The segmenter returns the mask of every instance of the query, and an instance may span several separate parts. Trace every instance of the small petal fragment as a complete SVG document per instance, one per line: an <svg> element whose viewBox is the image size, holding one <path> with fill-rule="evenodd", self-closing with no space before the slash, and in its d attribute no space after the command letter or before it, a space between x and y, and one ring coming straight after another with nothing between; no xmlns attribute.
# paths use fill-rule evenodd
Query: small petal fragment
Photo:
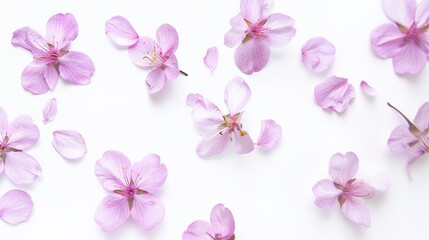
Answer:
<svg viewBox="0 0 429 240"><path fill-rule="evenodd" d="M125 18L121 16L115 16L110 19L106 22L105 27L106 34L113 42L119 46L124 47L128 47L132 46L138 42L139 38L138 34L136 32L129 21Z"/></svg>
<svg viewBox="0 0 429 240"><path fill-rule="evenodd" d="M366 94L372 96L374 96L376 91L375 90L375 89L370 86L366 81L361 81L360 86L362 91Z"/></svg>
<svg viewBox="0 0 429 240"><path fill-rule="evenodd" d="M336 50L334 46L329 41L322 37L311 38L301 49L302 55L302 60L305 66L311 70L315 72L322 72L328 69L332 64L335 58L335 54Z"/></svg>
<svg viewBox="0 0 429 240"><path fill-rule="evenodd" d="M80 159L86 154L87 150L85 142L81 134L75 131L69 130L62 130L53 132L53 139L52 144L56 151L63 157L67 159Z"/></svg>
<svg viewBox="0 0 429 240"><path fill-rule="evenodd" d="M274 147L282 136L282 130L281 126L275 123L275 121L271 120L263 120L261 123L261 131L257 142L256 145L265 149L270 149Z"/></svg>
<svg viewBox="0 0 429 240"><path fill-rule="evenodd" d="M335 111L339 113L345 111L355 96L354 91L354 87L346 81L348 79L332 76L323 82L315 87L314 91L316 103L324 109L331 111Z"/></svg>
<svg viewBox="0 0 429 240"><path fill-rule="evenodd" d="M207 68L212 72L216 69L218 61L218 51L217 47L212 47L208 49L204 58L204 63Z"/></svg>
<svg viewBox="0 0 429 240"><path fill-rule="evenodd" d="M43 123L45 124L51 121L56 117L57 111L57 102L55 98L53 98L49 100L46 105L42 112L43 114Z"/></svg>
<svg viewBox="0 0 429 240"><path fill-rule="evenodd" d="M15 190L11 190L4 194L0 199L0 219L10 224L17 224L28 220L33 208L33 203L29 194L21 190Z"/></svg>

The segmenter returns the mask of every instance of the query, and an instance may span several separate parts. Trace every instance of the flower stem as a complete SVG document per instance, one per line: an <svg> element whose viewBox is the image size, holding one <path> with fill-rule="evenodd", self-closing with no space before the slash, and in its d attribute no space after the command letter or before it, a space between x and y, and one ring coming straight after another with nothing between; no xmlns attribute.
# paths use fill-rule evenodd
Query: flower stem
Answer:
<svg viewBox="0 0 429 240"><path fill-rule="evenodd" d="M416 127L414 123L409 120L404 114L395 107L388 102L388 106L390 107L400 114L407 122L409 126L409 130L414 136L418 137L420 134L420 130Z"/></svg>
<svg viewBox="0 0 429 240"><path fill-rule="evenodd" d="M181 70L179 70L180 72L181 73L186 76L187 76L189 75L185 72Z"/></svg>

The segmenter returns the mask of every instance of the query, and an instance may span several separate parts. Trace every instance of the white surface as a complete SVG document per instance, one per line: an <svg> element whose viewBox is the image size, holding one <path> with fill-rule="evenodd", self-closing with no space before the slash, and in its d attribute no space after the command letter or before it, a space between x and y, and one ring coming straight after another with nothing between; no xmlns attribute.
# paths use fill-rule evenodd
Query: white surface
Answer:
<svg viewBox="0 0 429 240"><path fill-rule="evenodd" d="M25 189L32 197L35 207L28 222L15 226L0 222L1 239L155 239L166 240L181 239L182 233L193 220L208 219L211 209L216 203L222 203L232 210L236 223L237 240L268 239L429 239L428 217L429 205L429 165L427 156L418 160L410 169L413 179L409 180L405 170L405 157L389 152L386 143L392 128L405 123L397 113L387 107L388 100L411 118L428 98L429 70L427 66L419 76L406 78L395 75L390 60L381 60L372 53L368 36L376 26L388 22L377 0L350 1L336 0L277 0L273 11L287 14L296 20L297 34L287 46L272 50L268 65L259 73L247 76L240 72L233 62L234 49L224 47L223 38L230 27L229 20L239 12L239 0L82 1L10 1L0 3L0 70L1 74L0 103L11 119L21 114L31 115L42 133L38 145L27 151L38 160L43 170L42 176L29 186L14 186L3 172L0 176L0 195L13 188ZM151 153L159 153L169 172L166 183L157 194L163 201L166 209L165 220L152 231L143 231L131 220L114 233L104 233L93 218L96 207L107 193L95 178L94 165L106 150L120 150L134 162ZM23 69L32 59L31 54L10 44L12 32L26 25L44 34L47 20L58 12L74 14L79 24L79 36L72 44L71 50L85 52L93 60L96 70L91 84L84 86L66 85L62 79L53 91L37 97L21 88L20 77ZM200 137L198 129L191 119L191 109L184 104L188 93L200 93L224 110L223 93L227 82L235 76L244 77L254 93L243 114L244 125L256 142L262 119L272 118L283 127L283 138L272 152L255 151L247 155L236 155L231 148L220 156L201 160L194 152ZM148 72L133 65L126 50L116 49L104 35L104 22L116 14L128 18L140 35L154 36L159 24L170 23L177 29L180 40L177 56L180 68L189 73L189 77L181 76L172 82L158 95L151 97L147 94L144 80ZM318 180L328 177L328 161L335 152L354 151L360 159L360 174L384 173L391 182L391 189L367 202L373 225L368 229L353 224L342 216L339 207L324 211L316 207L311 189ZM349 79L356 89L356 98L347 111L340 115L323 111L314 102L313 89L316 84L333 74ZM316 36L324 36L336 46L337 54L334 64L327 72L319 74L310 73L300 61L300 49L307 40ZM76 161L63 160L51 146L53 131L62 129L78 130L85 138L89 152L83 159ZM220 54L218 67L212 75L202 62L207 48L217 45ZM58 114L54 122L43 125L41 112L47 101L55 96L58 102ZM377 90L376 96L371 98L362 94L359 87L360 80L365 80Z"/></svg>

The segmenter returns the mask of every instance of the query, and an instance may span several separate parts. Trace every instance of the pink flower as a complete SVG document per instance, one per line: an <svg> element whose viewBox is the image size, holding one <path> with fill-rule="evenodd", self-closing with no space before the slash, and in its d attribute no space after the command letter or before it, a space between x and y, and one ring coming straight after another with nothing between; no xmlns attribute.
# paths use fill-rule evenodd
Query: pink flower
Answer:
<svg viewBox="0 0 429 240"><path fill-rule="evenodd" d="M423 155L429 151L429 135L428 137L429 129L429 102L425 102L419 109L414 119L414 122L410 121L406 116L393 106L389 103L387 104L391 107L401 115L406 121L408 125L401 125L395 128L392 132L388 140L388 146L391 151L397 153L405 153L407 156L407 168L416 160Z"/></svg>
<svg viewBox="0 0 429 240"><path fill-rule="evenodd" d="M78 36L78 25L73 15L69 13L65 14L56 14L49 19L47 26L46 39L33 30L27 27L19 29L13 33L12 42L13 46L25 48L33 54L34 60L24 69L21 79L23 88L34 94L42 94L54 88L58 81L59 76L69 82L76 84L88 84L95 70L93 63L89 57L83 53L71 51L69 51L70 44Z"/></svg>
<svg viewBox="0 0 429 240"><path fill-rule="evenodd" d="M329 165L329 173L332 179L324 179L318 182L312 189L312 190L316 197L315 202L316 206L323 208L330 208L337 201L340 205L342 213L352 222L367 227L371 225L369 211L363 203L363 199L368 199L373 197L376 191L376 189L367 183L355 178L355 174L357 173L359 166L359 161L356 155L352 152L349 152L344 155L337 153L331 157Z"/></svg>
<svg viewBox="0 0 429 240"><path fill-rule="evenodd" d="M29 116L25 115L19 116L10 123L8 121L7 115L1 107L0 109L0 173L4 170L5 174L16 184L27 184L33 182L34 179L40 175L42 171L40 166L37 161L33 157L26 153L24 151L35 145L39 138L39 131L37 127Z"/></svg>
<svg viewBox="0 0 429 240"><path fill-rule="evenodd" d="M422 0L418 6L415 0L382 0L382 7L385 14L393 23L385 24L378 27L371 32L371 41L373 49L380 58L392 58L393 66L396 73L401 74L417 74L422 71L427 61L429 54L429 0Z"/></svg>
<svg viewBox="0 0 429 240"><path fill-rule="evenodd" d="M254 144L251 138L241 123L241 117L243 113L243 109L249 100L251 95L251 90L244 80L240 77L236 77L227 84L224 95L224 100L229 110L229 114L223 114L218 107L198 94L189 94L187 98L187 104L193 108L192 115L193 119L198 125L205 126L216 126L215 130L207 136L203 136L203 138L198 144L196 152L201 157L209 157L219 154L224 151L233 138L235 139L235 153L242 154L248 153L254 150ZM267 120L268 122L263 121L262 125L260 140L260 145L267 148L272 148L281 136L281 128L271 120Z"/></svg>
<svg viewBox="0 0 429 240"><path fill-rule="evenodd" d="M33 203L30 196L26 192L19 190L14 189L9 191L3 195L0 199L0 219L10 224L17 224L28 220L30 214L31 214L33 207Z"/></svg>
<svg viewBox="0 0 429 240"><path fill-rule="evenodd" d="M130 215L139 226L146 230L152 229L160 223L164 218L164 207L161 201L152 194L163 185L167 176L167 170L164 164L161 164L159 156L154 154L146 156L144 159L131 165L130 161L125 155L120 152L114 151L108 151L103 154L103 157L96 162L95 173L103 187L111 193L104 198L98 207L95 214L95 220L101 227L105 231L113 231L120 227L128 218Z"/></svg>
<svg viewBox="0 0 429 240"><path fill-rule="evenodd" d="M328 69L332 64L335 59L335 54L336 50L334 46L329 41L322 37L311 38L301 49L302 55L302 60L305 66L309 69L315 72L322 72Z"/></svg>
<svg viewBox="0 0 429 240"><path fill-rule="evenodd" d="M226 34L224 40L225 46L232 47L239 45L235 52L235 63L240 70L246 74L251 74L254 72L258 72L263 69L266 65L270 56L270 47L280 47L288 43L295 34L294 21L291 17L280 13L271 14L273 4L272 0L241 0L240 9L240 13L231 19L230 23L232 27Z"/></svg>
<svg viewBox="0 0 429 240"><path fill-rule="evenodd" d="M234 230L235 232L235 224L233 216L230 210L222 204L218 204L213 207L210 218L210 223L202 220L195 221L189 225L187 230L182 234L182 240L235 240Z"/></svg>
<svg viewBox="0 0 429 240"><path fill-rule="evenodd" d="M314 90L315 98L317 104L325 110L334 111L339 113L345 111L355 96L354 93L354 87L346 81L347 79L334 76L331 76L323 82L316 86Z"/></svg>
<svg viewBox="0 0 429 240"><path fill-rule="evenodd" d="M181 73L187 76L187 74L179 70L177 59L174 53L178 47L179 41L177 32L174 27L168 24L164 24L159 27L156 34L157 41L149 37L143 36L139 37L134 29L127 19L120 16L117 16L110 19L106 22L106 33L114 43L121 47L128 47L128 51L132 62L137 65L151 70L146 78L147 92L151 94L158 92L165 87L166 81L176 79L180 73Z"/></svg>

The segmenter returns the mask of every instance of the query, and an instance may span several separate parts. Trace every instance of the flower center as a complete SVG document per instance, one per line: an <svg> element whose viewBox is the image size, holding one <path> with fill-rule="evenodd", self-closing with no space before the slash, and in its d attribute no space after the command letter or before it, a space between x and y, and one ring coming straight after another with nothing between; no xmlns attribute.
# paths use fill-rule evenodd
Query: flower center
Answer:
<svg viewBox="0 0 429 240"><path fill-rule="evenodd" d="M133 175L131 170L130 179L128 179L127 173L125 168L122 168L124 173L124 178L126 185L124 188L115 190L113 192L122 196L127 199L129 205L129 209L131 210L133 205L135 195L140 195L147 194L148 192L144 190L139 189L137 186L138 183L141 179L140 174L137 174L136 178L136 182L132 179Z"/></svg>
<svg viewBox="0 0 429 240"><path fill-rule="evenodd" d="M158 65L155 63L160 62L164 62L168 60L168 58L163 57L162 54L160 46L157 44L156 44L151 51L146 51L143 55L143 60L148 62L149 65Z"/></svg>
<svg viewBox="0 0 429 240"><path fill-rule="evenodd" d="M268 19L264 19L259 21L254 24L249 21L250 20L244 19L248 27L249 28L245 31L246 35L242 42L243 43L244 43L253 38L257 38L261 40L265 40L268 37L266 33L265 33L268 28L264 26Z"/></svg>
<svg viewBox="0 0 429 240"><path fill-rule="evenodd" d="M232 133L231 132L235 129L237 129L240 133L241 136L245 136L247 133L246 131L242 130L242 125L240 122L240 118L242 114L242 112L241 112L231 116L230 114L226 115L223 116L224 123L223 123L218 127L222 129L228 128L227 129L225 132L219 132L220 135L222 135L226 132Z"/></svg>

